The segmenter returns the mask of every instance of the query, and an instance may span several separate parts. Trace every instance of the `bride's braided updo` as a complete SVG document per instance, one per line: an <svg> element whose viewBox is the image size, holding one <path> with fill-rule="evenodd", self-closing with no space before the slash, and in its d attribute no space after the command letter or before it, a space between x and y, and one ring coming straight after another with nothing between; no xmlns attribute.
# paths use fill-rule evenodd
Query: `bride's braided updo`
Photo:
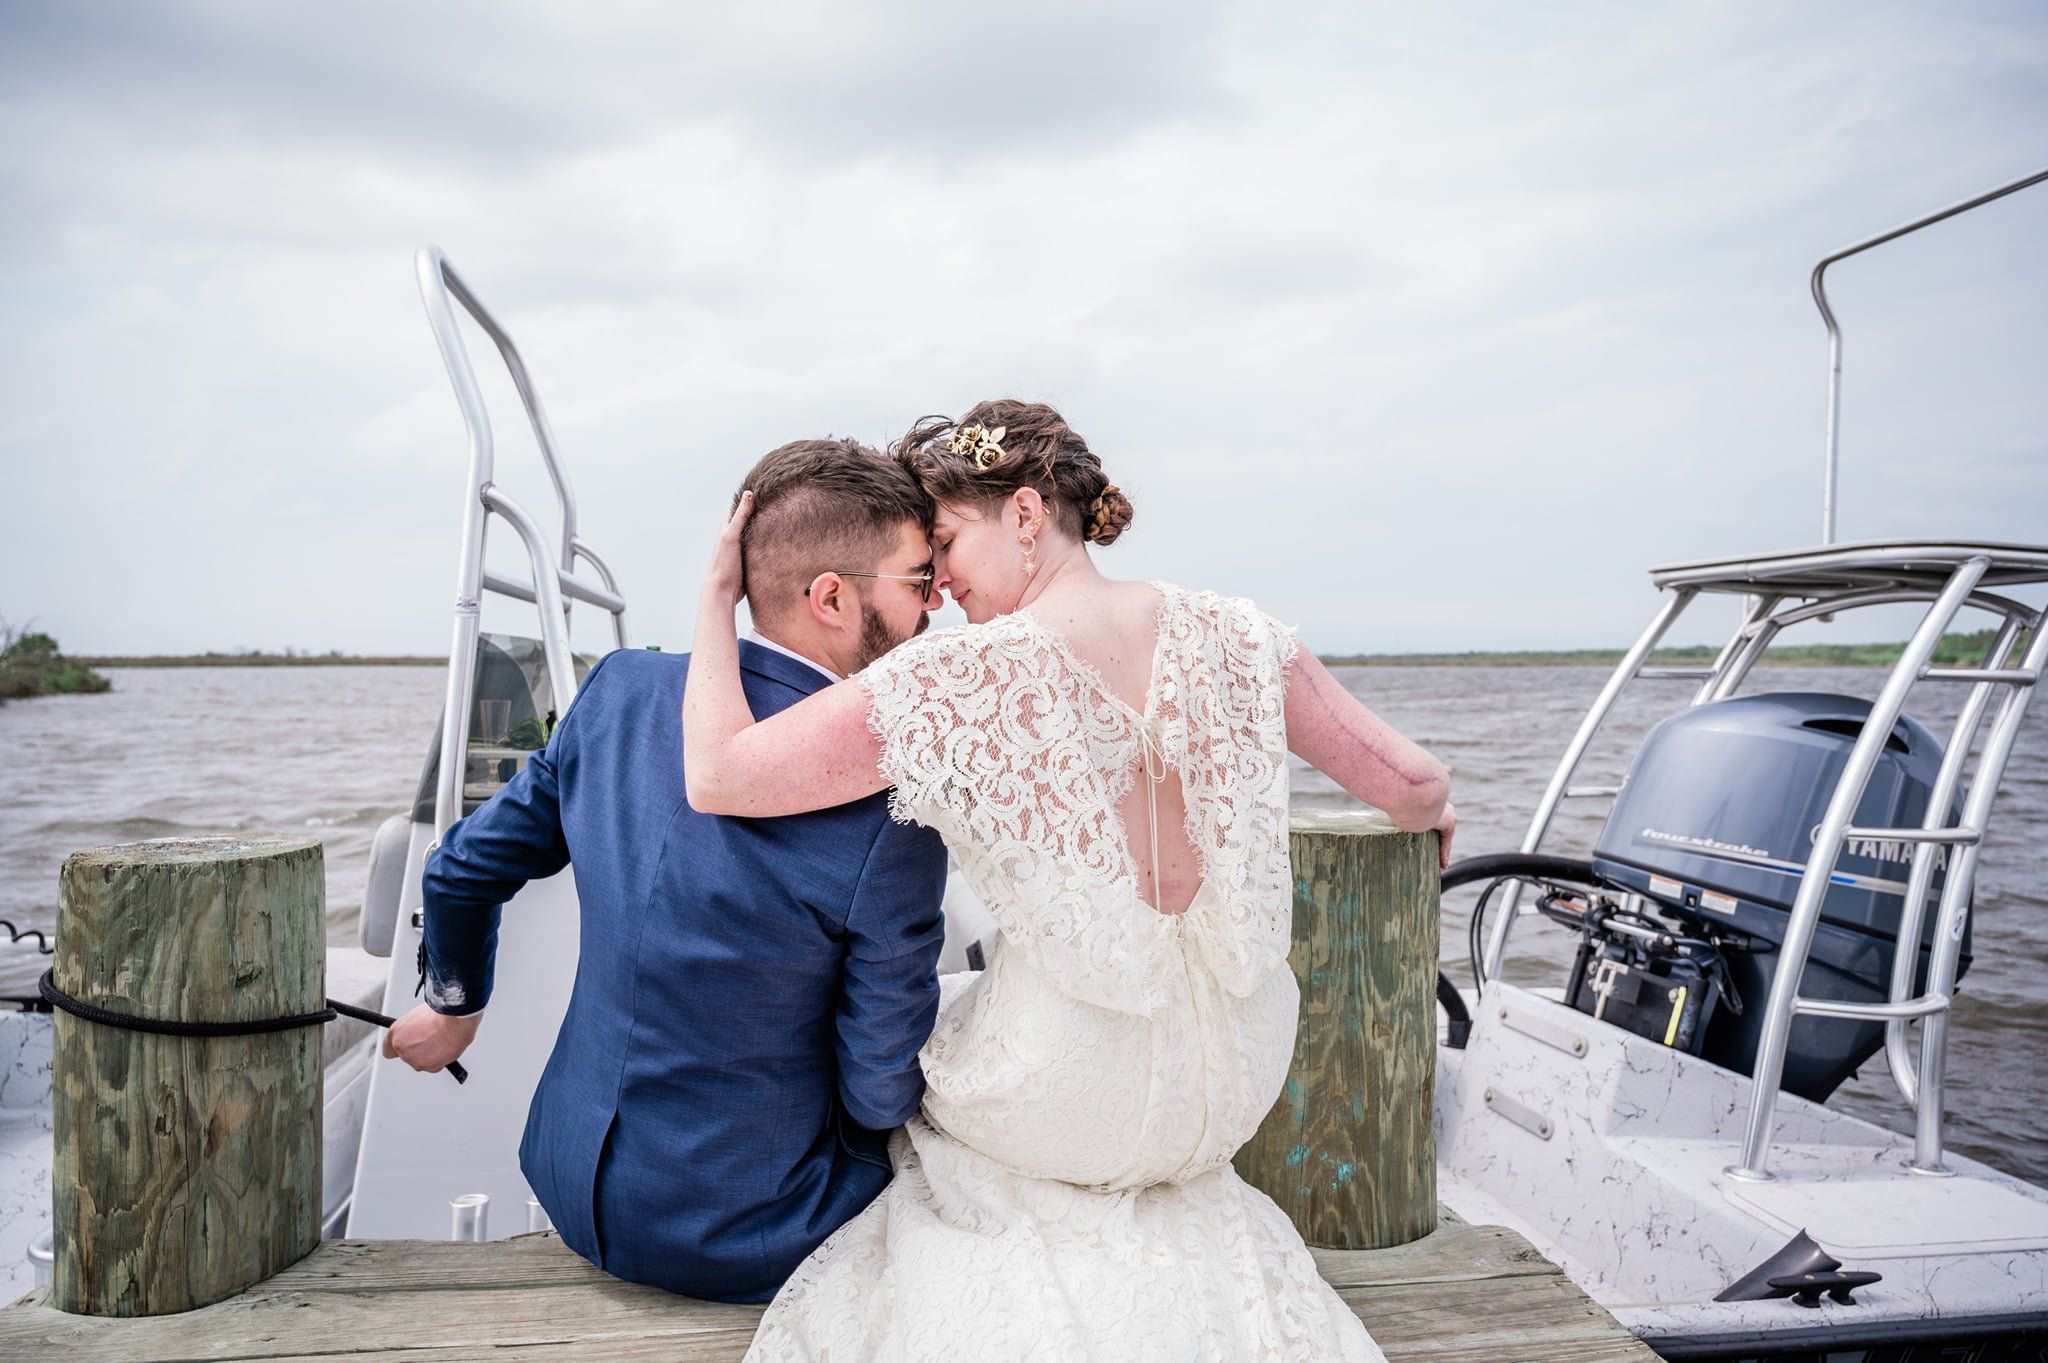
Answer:
<svg viewBox="0 0 2048 1363"><path fill-rule="evenodd" d="M894 455L908 467L930 497L937 503L980 510L998 503L1020 487L1034 487L1045 501L1056 524L1071 536L1106 546L1114 542L1134 518L1131 500L1105 476L1099 459L1053 407L1004 398L977 404L956 421L943 415L922 418L894 447Z"/></svg>

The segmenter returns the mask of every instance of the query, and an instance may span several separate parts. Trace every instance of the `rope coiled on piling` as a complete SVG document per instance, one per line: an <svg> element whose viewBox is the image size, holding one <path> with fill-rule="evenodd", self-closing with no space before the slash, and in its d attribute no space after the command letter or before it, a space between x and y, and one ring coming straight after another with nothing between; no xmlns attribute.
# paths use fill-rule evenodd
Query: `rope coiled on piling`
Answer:
<svg viewBox="0 0 2048 1363"><path fill-rule="evenodd" d="M325 999L326 1007L314 1012L269 1018L234 1021L190 1021L152 1018L112 1012L67 994L55 984L53 967L42 974L37 985L42 999L55 1008L96 1024L132 1031L186 1037L221 1037L265 1034L324 1024L344 1016L380 1027L389 1028L396 1019L331 998ZM466 1083L467 1071L460 1063L451 1061L445 1068L460 1083Z"/></svg>

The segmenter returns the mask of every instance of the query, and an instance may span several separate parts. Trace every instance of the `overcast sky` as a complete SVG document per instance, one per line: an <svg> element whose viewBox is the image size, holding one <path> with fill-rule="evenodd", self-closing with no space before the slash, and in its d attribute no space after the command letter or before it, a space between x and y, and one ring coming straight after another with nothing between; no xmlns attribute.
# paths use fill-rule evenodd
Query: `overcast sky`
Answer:
<svg viewBox="0 0 2048 1363"><path fill-rule="evenodd" d="M1817 540L1827 353L1806 276L1827 251L2048 163L2048 6L2025 4L1149 4L131 4L0 1L0 614L90 654L249 648L431 653L446 649L466 460L461 421L417 300L412 252L438 243L512 331L536 377L578 495L584 536L620 573L636 641L686 647L714 516L754 458L782 440L831 433L886 442L918 417L1002 394L1053 401L1091 442L1138 510L1104 570L1251 594L1325 652L1600 645L1631 640L1654 607L1648 565ZM2048 185L1834 269L1846 340L1841 533L2048 540ZM538 511L552 504L508 385L494 373L502 486ZM487 626L520 628L527 607L487 607ZM514 571L516 541L500 528L492 561ZM605 639L580 612L578 646Z"/></svg>

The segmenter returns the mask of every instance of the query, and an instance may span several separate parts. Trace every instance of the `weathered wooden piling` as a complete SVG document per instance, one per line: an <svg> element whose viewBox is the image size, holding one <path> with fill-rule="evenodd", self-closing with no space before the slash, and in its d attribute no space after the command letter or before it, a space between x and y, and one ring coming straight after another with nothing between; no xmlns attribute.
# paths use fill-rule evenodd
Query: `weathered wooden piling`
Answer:
<svg viewBox="0 0 2048 1363"><path fill-rule="evenodd" d="M228 1297L304 1257L318 1242L321 1206L320 1027L221 1037L175 1036L108 1026L58 1012L53 1039L54 1263L51 1304L68 1312L131 1317L183 1311ZM324 1006L324 870L320 843L306 838L213 838L136 843L76 852L62 868L56 922L55 985L73 998L111 1013L177 1022L245 1022L317 1012Z"/></svg>
<svg viewBox="0 0 2048 1363"><path fill-rule="evenodd" d="M1312 1246L1335 1249L1373 1249L1403 1244L1429 1234L1437 1222L1433 1101L1439 890L1436 834L1404 834L1377 813L1296 811L1289 838L1295 888L1291 961L1302 994L1295 1053L1282 1095L1234 1162L1240 1174L1275 1200Z"/></svg>

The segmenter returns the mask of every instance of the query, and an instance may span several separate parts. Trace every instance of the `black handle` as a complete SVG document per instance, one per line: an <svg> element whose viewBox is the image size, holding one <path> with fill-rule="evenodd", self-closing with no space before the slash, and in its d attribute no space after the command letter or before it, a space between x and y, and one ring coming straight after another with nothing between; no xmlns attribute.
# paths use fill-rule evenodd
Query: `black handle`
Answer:
<svg viewBox="0 0 2048 1363"><path fill-rule="evenodd" d="M380 1027L388 1029L395 1022L396 1018L368 1009L361 1008L330 998L325 1002L338 1013ZM460 1084L466 1084L467 1076L466 1068L458 1061L450 1061L443 1069Z"/></svg>

